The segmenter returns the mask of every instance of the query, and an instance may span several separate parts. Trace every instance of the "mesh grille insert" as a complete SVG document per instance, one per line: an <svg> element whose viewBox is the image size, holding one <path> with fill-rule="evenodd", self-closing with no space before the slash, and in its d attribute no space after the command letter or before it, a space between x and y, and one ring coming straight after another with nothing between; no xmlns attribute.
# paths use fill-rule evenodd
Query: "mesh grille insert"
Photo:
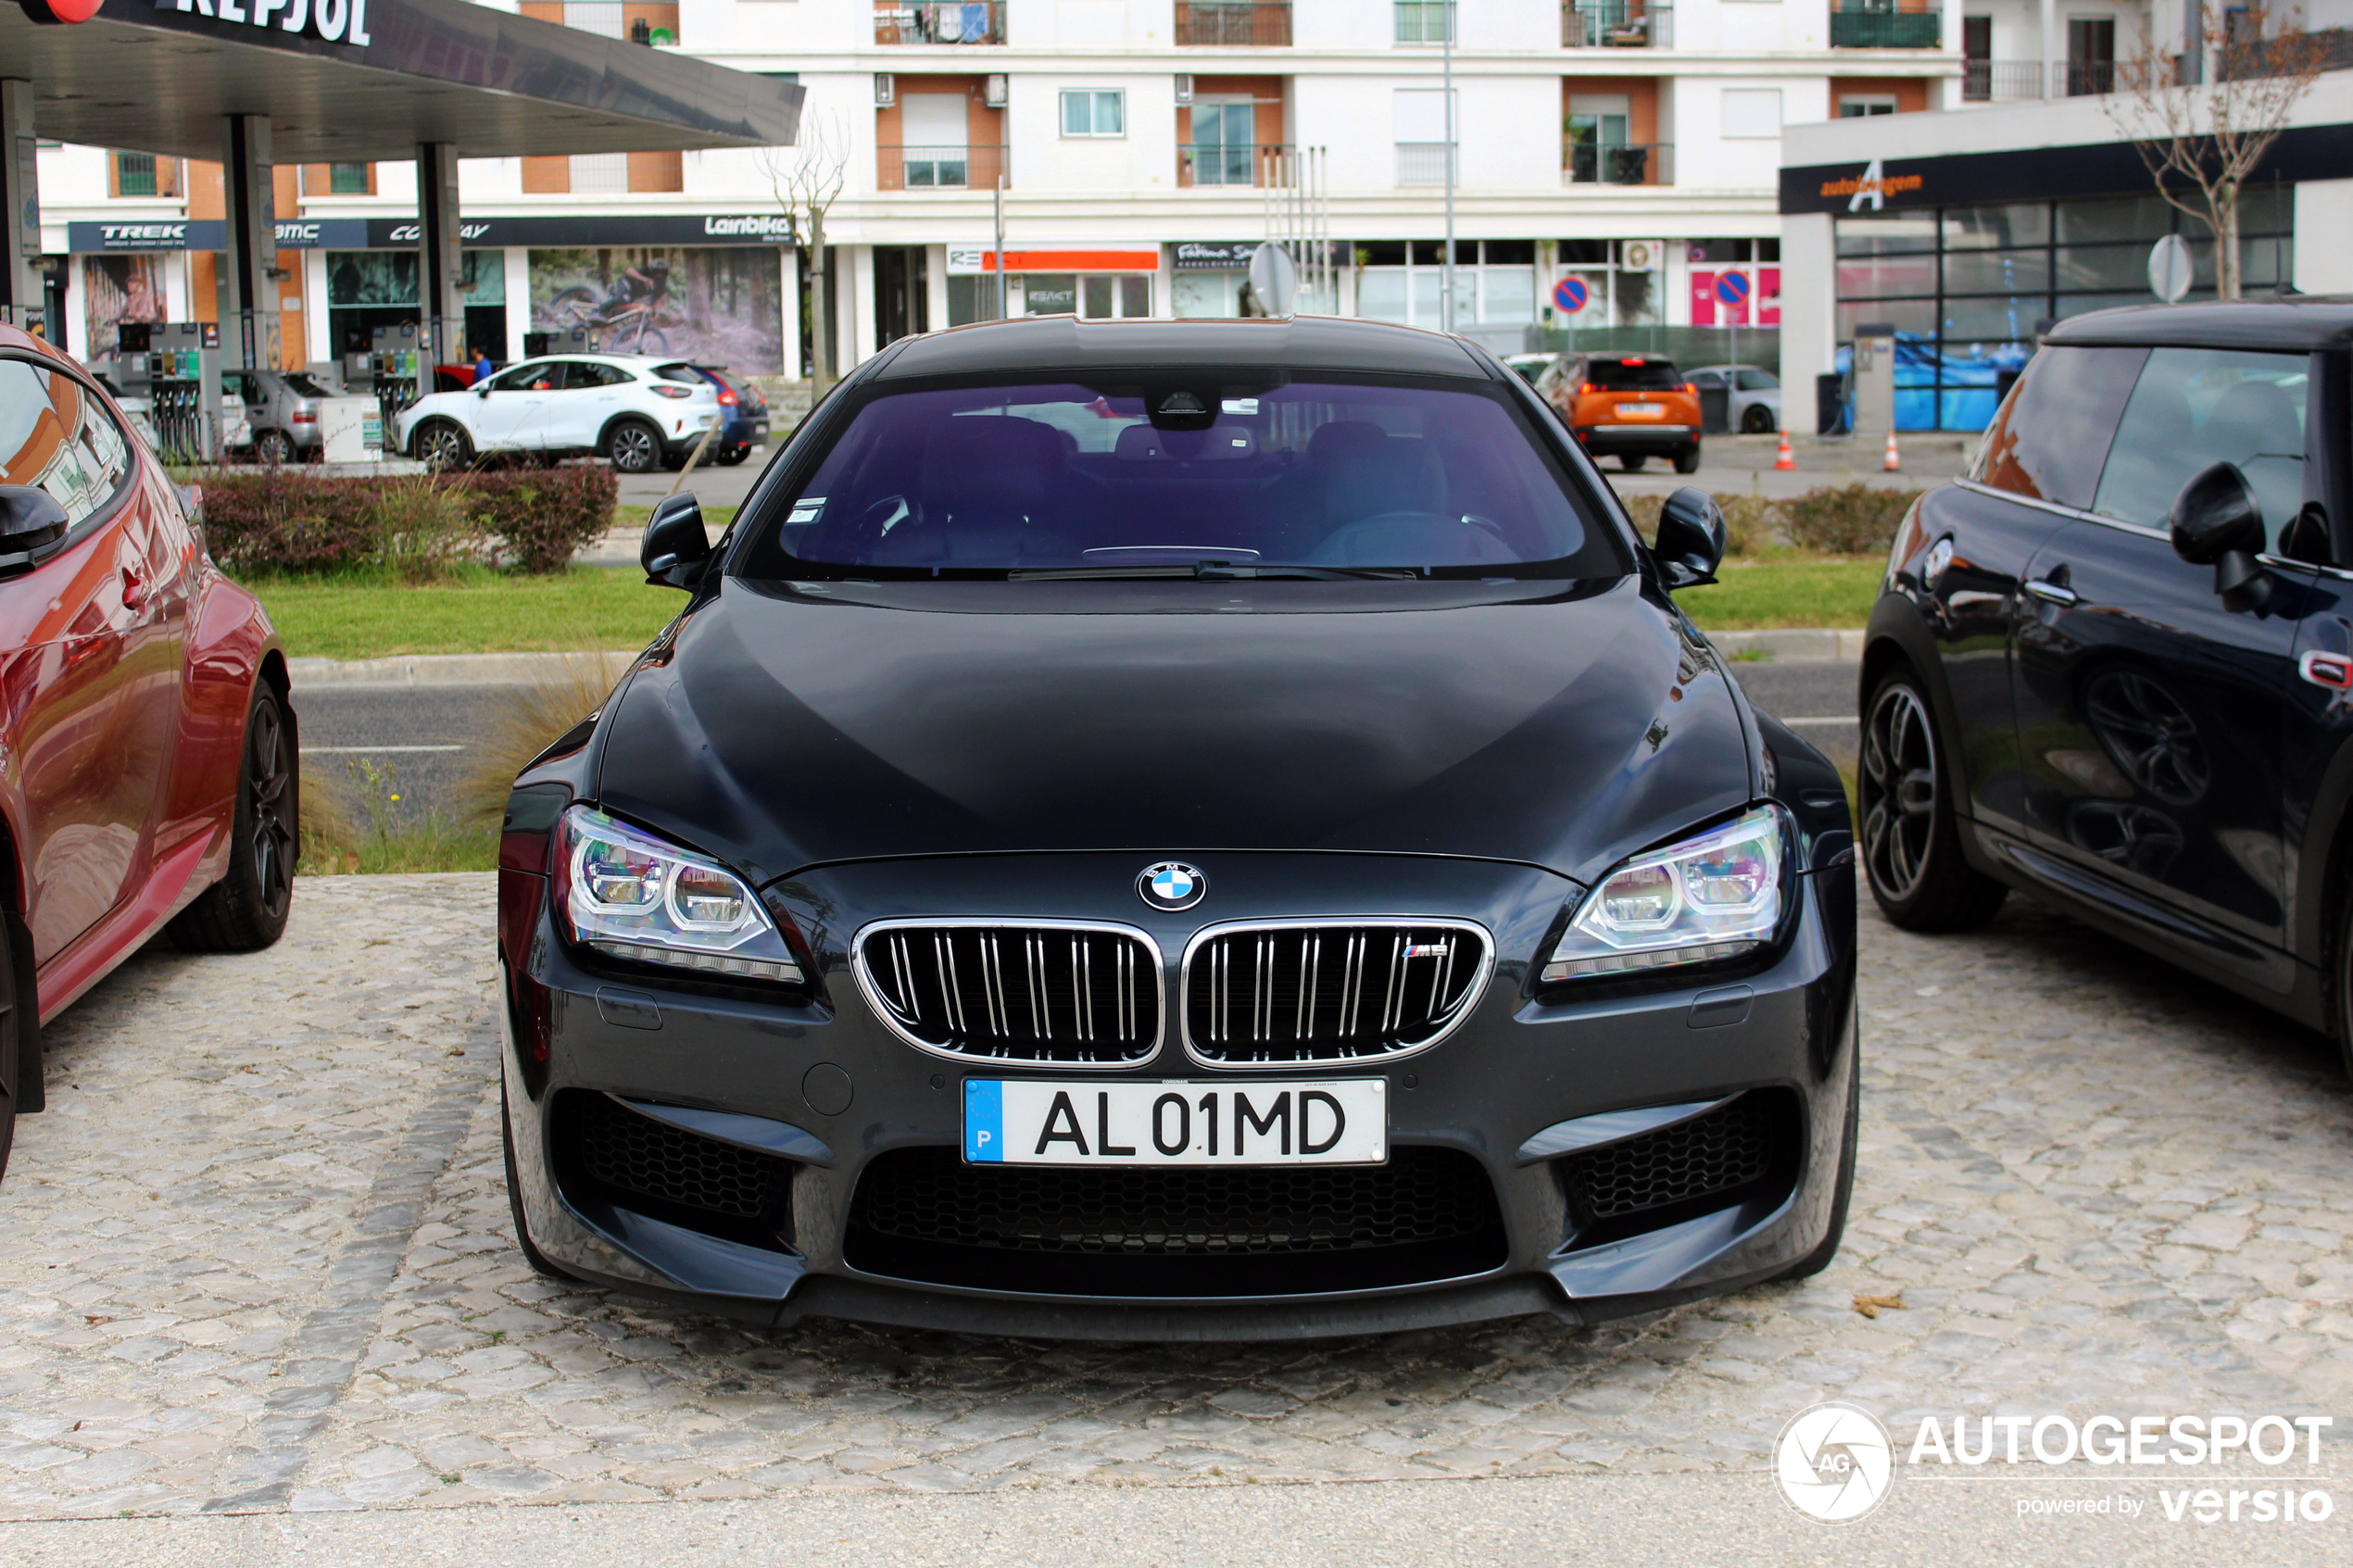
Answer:
<svg viewBox="0 0 2353 1568"><path fill-rule="evenodd" d="M1720 1109L1686 1122L1561 1160L1556 1164L1574 1214L1586 1223L1604 1223L1694 1202L1754 1186L1794 1161L1794 1133L1790 1098L1784 1091L1747 1092Z"/></svg>
<svg viewBox="0 0 2353 1568"><path fill-rule="evenodd" d="M1506 1250L1492 1187L1478 1161L1454 1150L1395 1148L1388 1165L1358 1167L1082 1168L967 1165L954 1148L928 1148L887 1153L868 1167L857 1188L845 1252L852 1267L900 1277L1030 1292L1176 1296L1298 1293L1454 1277L1500 1265Z"/></svg>
<svg viewBox="0 0 2353 1568"><path fill-rule="evenodd" d="M788 1202L792 1162L704 1136L638 1113L605 1095L575 1091L565 1094L565 1126L580 1171L628 1207L645 1208L642 1199L742 1222L782 1215Z"/></svg>
<svg viewBox="0 0 2353 1568"><path fill-rule="evenodd" d="M1195 1054L1209 1060L1258 1063L1357 1060L1417 1048L1450 1029L1474 998L1486 972L1487 940L1474 926L1376 922L1229 930L1194 947L1185 965L1186 1035Z"/></svg>
<svg viewBox="0 0 2353 1568"><path fill-rule="evenodd" d="M901 926L871 931L861 940L860 955L870 997L896 1029L933 1048L986 1060L1111 1065L1142 1059L1155 1049L1161 1031L1161 977L1157 954L1139 936L1116 929L1009 926Z"/></svg>

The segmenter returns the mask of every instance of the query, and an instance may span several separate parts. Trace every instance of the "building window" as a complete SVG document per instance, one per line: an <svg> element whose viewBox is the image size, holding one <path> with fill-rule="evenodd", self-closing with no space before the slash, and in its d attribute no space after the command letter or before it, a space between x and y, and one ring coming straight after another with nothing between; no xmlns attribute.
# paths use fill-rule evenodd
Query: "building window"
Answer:
<svg viewBox="0 0 2353 1568"><path fill-rule="evenodd" d="M1992 420L2007 371L2016 371L2033 352L2036 323L2109 307L2150 304L2145 264L2152 242L2174 232L2189 242L2197 266L2192 298L2213 298L2213 245L2204 227L2154 195L1916 209L1837 218L1837 338L1851 343L1859 323L1893 323L1899 337L1895 418L1898 429L1982 430ZM2268 184L2247 188L2240 203L2242 285L2250 293L2271 286L2288 273L2293 249L2293 186Z"/></svg>
<svg viewBox="0 0 2353 1568"><path fill-rule="evenodd" d="M629 155L623 154L572 155L569 161L569 191L573 194L621 194L629 191Z"/></svg>
<svg viewBox="0 0 2353 1568"><path fill-rule="evenodd" d="M1363 318L1437 328L1443 320L1444 251L1443 241L1372 243L1356 249L1357 314ZM1455 326L1533 324L1538 317L1534 241L1457 241L1455 248Z"/></svg>
<svg viewBox="0 0 2353 1568"><path fill-rule="evenodd" d="M1069 138L1125 136L1124 91L1078 89L1061 92L1063 135Z"/></svg>
<svg viewBox="0 0 2353 1568"><path fill-rule="evenodd" d="M1397 159L1397 183L1402 186L1445 184L1456 179L1449 132L1449 104L1443 89L1394 89L1392 120ZM1453 143L1460 144L1459 94L1453 113Z"/></svg>
<svg viewBox="0 0 2353 1568"><path fill-rule="evenodd" d="M1848 119L1892 115L1897 112L1897 100L1893 94L1841 94L1838 103L1838 119Z"/></svg>
<svg viewBox="0 0 2353 1568"><path fill-rule="evenodd" d="M1401 44L1442 44L1447 42L1453 6L1452 0L1394 0L1395 41Z"/></svg>
<svg viewBox="0 0 2353 1568"><path fill-rule="evenodd" d="M119 196L155 196L160 194L157 158L154 154L123 152L115 154Z"/></svg>
<svg viewBox="0 0 2353 1568"><path fill-rule="evenodd" d="M365 195L371 194L371 165L364 162L338 163L329 165L329 190L332 194L349 194Z"/></svg>

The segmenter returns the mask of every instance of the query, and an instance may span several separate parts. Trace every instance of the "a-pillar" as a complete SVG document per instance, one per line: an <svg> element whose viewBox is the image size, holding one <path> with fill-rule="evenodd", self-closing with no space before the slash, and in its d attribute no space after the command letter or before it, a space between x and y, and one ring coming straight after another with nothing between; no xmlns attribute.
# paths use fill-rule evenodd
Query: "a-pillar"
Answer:
<svg viewBox="0 0 2353 1568"><path fill-rule="evenodd" d="M447 144L422 144L418 148L419 250L419 300L423 329L420 345L419 395L434 392L434 365L462 362L464 317L459 295L462 236L460 221L457 148Z"/></svg>
<svg viewBox="0 0 2353 1568"><path fill-rule="evenodd" d="M271 274L277 264L271 128L266 115L233 115L227 118L223 145L225 265L220 279L219 306L222 330L222 363L231 368L276 369L280 358L279 288Z"/></svg>
<svg viewBox="0 0 2353 1568"><path fill-rule="evenodd" d="M36 264L42 250L38 202L32 83L28 80L0 79L0 209L5 209L5 221L0 223L0 240L5 242L5 255L0 255L0 321L31 329L40 323L44 302L42 275Z"/></svg>

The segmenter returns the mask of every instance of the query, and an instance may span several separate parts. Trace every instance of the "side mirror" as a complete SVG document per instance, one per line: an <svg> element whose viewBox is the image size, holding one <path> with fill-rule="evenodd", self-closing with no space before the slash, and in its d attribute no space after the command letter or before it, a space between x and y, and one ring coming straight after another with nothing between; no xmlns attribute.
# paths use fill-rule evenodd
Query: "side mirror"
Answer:
<svg viewBox="0 0 2353 1568"><path fill-rule="evenodd" d="M1723 514L1712 496L1696 487L1682 487L1674 492L1662 506L1654 551L1669 589L1716 582L1715 573L1727 549L1727 529Z"/></svg>
<svg viewBox="0 0 2353 1568"><path fill-rule="evenodd" d="M686 494L667 497L654 508L644 534L641 548L641 562L649 583L690 589L699 581L711 552L706 528L695 495Z"/></svg>
<svg viewBox="0 0 2353 1568"><path fill-rule="evenodd" d="M492 389L491 385L486 383L475 389L478 397L486 399Z"/></svg>
<svg viewBox="0 0 2353 1568"><path fill-rule="evenodd" d="M0 571L30 566L32 552L64 537L70 522L61 504L44 490L30 486L0 485Z"/></svg>
<svg viewBox="0 0 2353 1568"><path fill-rule="evenodd" d="M2171 537L2175 553L2190 564L2214 566L2215 589L2231 609L2259 609L2271 595L2271 580L2257 558L2268 541L2259 504L2241 470L2228 461L2215 463L2196 475L2179 493L2171 516Z"/></svg>

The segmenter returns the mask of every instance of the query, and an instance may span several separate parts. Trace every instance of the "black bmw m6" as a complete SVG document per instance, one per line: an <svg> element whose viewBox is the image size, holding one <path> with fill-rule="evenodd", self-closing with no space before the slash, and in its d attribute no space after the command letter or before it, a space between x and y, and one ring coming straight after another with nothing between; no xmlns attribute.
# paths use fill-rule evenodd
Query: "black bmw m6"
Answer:
<svg viewBox="0 0 2353 1568"><path fill-rule="evenodd" d="M509 1180L522 1244L535 1268L779 1323L811 1314L970 1331L1135 1339L1327 1336L1536 1313L1592 1320L1821 1269L1836 1249L1852 1182L1857 1096L1852 836L1838 774L1792 732L1754 711L1670 591L1710 579L1723 550L1722 519L1700 492L1679 492L1647 545L1554 414L1511 370L1463 340L1355 320L1089 322L1053 317L902 340L837 386L783 449L716 544L687 496L657 511L644 545L649 579L686 591L686 605L602 706L517 779L501 847Z"/></svg>

